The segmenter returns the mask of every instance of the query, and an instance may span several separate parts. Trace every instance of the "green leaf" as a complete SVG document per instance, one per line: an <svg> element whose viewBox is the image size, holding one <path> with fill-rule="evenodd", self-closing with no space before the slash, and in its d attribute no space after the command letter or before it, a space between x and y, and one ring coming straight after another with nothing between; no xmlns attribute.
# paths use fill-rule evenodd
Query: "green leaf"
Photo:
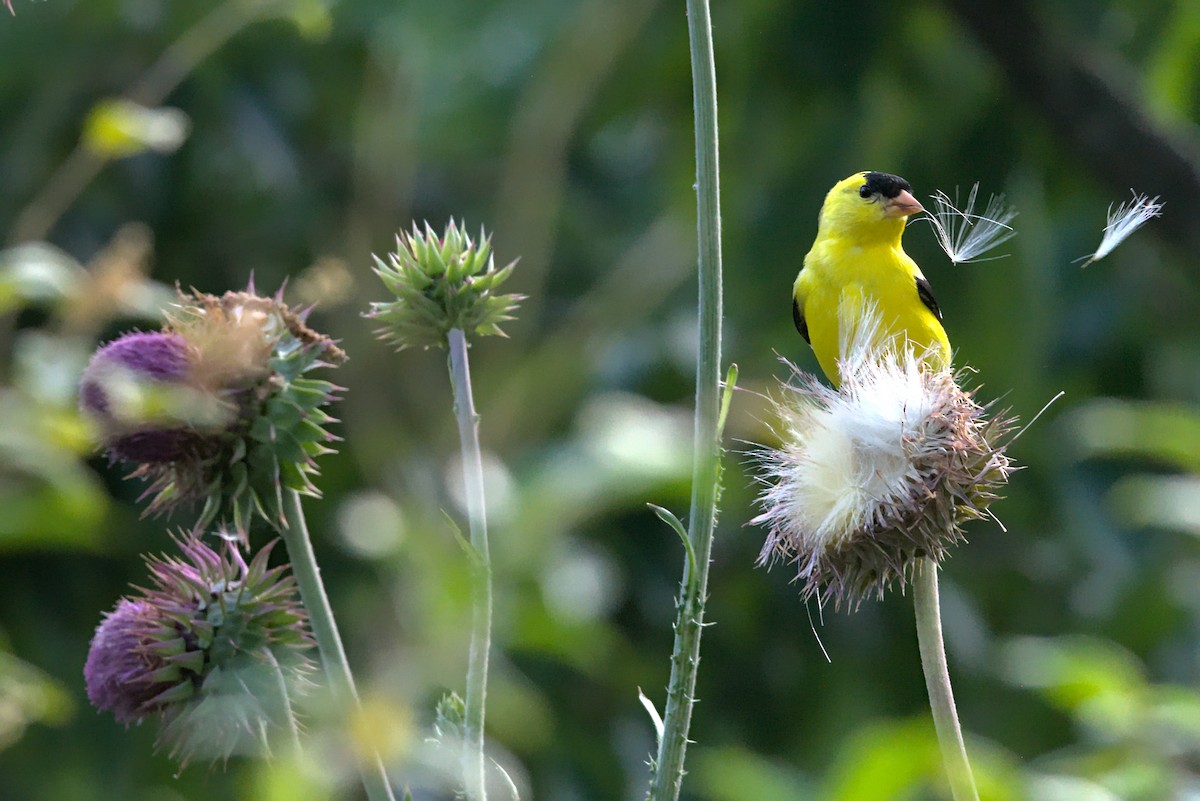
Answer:
<svg viewBox="0 0 1200 801"><path fill-rule="evenodd" d="M801 801L818 797L800 771L784 763L766 759L741 746L724 747L689 750L688 771L691 785L699 790L697 797L712 801L793 801ZM887 796L863 796L859 801L881 801Z"/></svg>
<svg viewBox="0 0 1200 801"><path fill-rule="evenodd" d="M108 99L96 104L86 119L82 138L84 146L93 153L104 158L116 159L151 150L165 153L175 151L185 140L190 130L190 120L182 111L172 108L149 108L126 99Z"/></svg>
<svg viewBox="0 0 1200 801"><path fill-rule="evenodd" d="M5 712L0 718L0 751L18 741L28 726L39 723L56 726L60 726L70 718L74 710L71 696L62 685L38 668L6 652L0 651L0 706Z"/></svg>
<svg viewBox="0 0 1200 801"><path fill-rule="evenodd" d="M1192 406L1168 403L1101 399L1082 404L1065 417L1077 449L1078 458L1124 458L1142 459L1200 474L1200 413Z"/></svg>
<svg viewBox="0 0 1200 801"><path fill-rule="evenodd" d="M301 37L309 41L317 42L325 40L329 35L333 26L333 21L329 9L325 3L320 0L289 0L285 16L294 24Z"/></svg>
<svg viewBox="0 0 1200 801"><path fill-rule="evenodd" d="M446 511L442 510L443 518L449 527L456 541L467 556L473 568L477 569L483 566L484 563L478 551L463 533L460 527Z"/></svg>
<svg viewBox="0 0 1200 801"><path fill-rule="evenodd" d="M738 375L738 369L736 364L731 364L728 370L723 390L718 420L717 433L718 439L722 436L736 386Z"/></svg>
<svg viewBox="0 0 1200 801"><path fill-rule="evenodd" d="M688 562L690 578L697 576L697 561L695 551L687 531L681 521L670 511L663 507L650 503L646 504L661 520L669 525L679 537L684 546Z"/></svg>
<svg viewBox="0 0 1200 801"><path fill-rule="evenodd" d="M43 243L32 243L0 251L0 314L32 304L56 304L78 292L87 278L87 273L73 258L59 249Z"/></svg>
<svg viewBox="0 0 1200 801"><path fill-rule="evenodd" d="M1113 704L1125 705L1125 700L1140 698L1146 685L1142 666L1135 656L1111 641L1083 636L1065 636L1052 638L1025 637L1015 638L1006 643L1002 652L1003 675L1013 684L1034 689L1056 705L1069 712L1095 711L1099 702L1116 714L1121 714ZM1090 704L1090 710L1082 709Z"/></svg>

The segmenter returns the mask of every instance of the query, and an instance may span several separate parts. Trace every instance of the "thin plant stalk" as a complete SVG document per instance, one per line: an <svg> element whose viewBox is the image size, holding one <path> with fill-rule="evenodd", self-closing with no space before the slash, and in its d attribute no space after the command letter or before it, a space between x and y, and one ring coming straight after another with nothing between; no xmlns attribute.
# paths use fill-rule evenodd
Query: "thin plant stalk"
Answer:
<svg viewBox="0 0 1200 801"><path fill-rule="evenodd" d="M710 14L708 0L687 0L689 39L692 66L697 176L699 303L698 312L699 345L697 366L693 472L688 537L689 552L684 564L663 730L650 790L651 801L676 801L681 789L696 683L720 475L720 456L722 280L718 166L717 100Z"/></svg>
<svg viewBox="0 0 1200 801"><path fill-rule="evenodd" d="M255 4L228 0L211 10L165 50L160 57L124 95L142 106L158 106L200 64L265 10ZM35 196L19 213L7 239L10 245L46 238L62 216L103 170L110 159L89 149L81 139L40 188ZM7 354L14 329L13 317L0 318L0 354ZM0 374L7 372L7 358L0 355Z"/></svg>
<svg viewBox="0 0 1200 801"><path fill-rule="evenodd" d="M290 489L284 489L284 508L287 524L279 527L279 531L286 545L292 571L308 614L326 676L334 698L341 710L360 711L359 699L340 634L320 575L320 571L312 546L299 493ZM381 761L377 754L373 754L370 763L364 760L360 765L361 777L370 801L394 801L394 797Z"/></svg>
<svg viewBox="0 0 1200 801"><path fill-rule="evenodd" d="M925 557L920 563L914 577L913 590L916 623L921 660L937 737L951 788L954 801L980 801L967 756L949 677L941 626L937 563Z"/></svg>
<svg viewBox="0 0 1200 801"><path fill-rule="evenodd" d="M125 94L127 98L143 106L156 106L162 103L195 68L236 34L269 9L270 5L229 0L216 6L169 46ZM89 149L81 140L75 148L44 183L37 195L19 214L9 239L12 244L45 238L63 214L111 160Z"/></svg>
<svg viewBox="0 0 1200 801"><path fill-rule="evenodd" d="M474 406L466 336L461 329L454 328L448 334L450 372L460 441L474 574L472 582L472 620L464 715L463 776L467 799L474 801L486 801L486 768L484 748L485 706L492 617L492 580L486 522L482 459L479 437L479 419Z"/></svg>

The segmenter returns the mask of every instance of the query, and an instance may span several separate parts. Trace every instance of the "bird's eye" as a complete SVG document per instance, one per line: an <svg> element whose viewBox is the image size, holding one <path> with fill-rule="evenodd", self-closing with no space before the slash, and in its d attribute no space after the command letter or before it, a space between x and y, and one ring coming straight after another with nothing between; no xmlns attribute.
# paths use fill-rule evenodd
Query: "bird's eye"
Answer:
<svg viewBox="0 0 1200 801"><path fill-rule="evenodd" d="M860 187L859 192L860 197L865 199L870 197L873 193L869 185L865 184Z"/></svg>

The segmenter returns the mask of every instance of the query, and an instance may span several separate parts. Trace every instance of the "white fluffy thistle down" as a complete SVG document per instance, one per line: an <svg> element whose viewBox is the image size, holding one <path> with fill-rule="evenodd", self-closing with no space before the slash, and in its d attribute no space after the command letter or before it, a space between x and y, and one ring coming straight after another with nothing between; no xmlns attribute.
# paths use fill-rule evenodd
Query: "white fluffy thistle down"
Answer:
<svg viewBox="0 0 1200 801"><path fill-rule="evenodd" d="M939 191L932 196L935 207L929 218L935 230L939 244L954 264L990 260L1001 256L981 258L984 254L1015 236L1016 232L1010 224L1017 215L1016 211L1007 206L1003 194L991 196L982 214L974 213L980 183L975 183L969 191L965 207L961 210L957 208L957 189L954 202L945 192Z"/></svg>
<svg viewBox="0 0 1200 801"><path fill-rule="evenodd" d="M880 342L878 315L872 311L843 350L841 387L837 391L792 366L794 382L785 385L776 406L781 421L780 446L756 451L762 489L757 502L763 512L751 521L769 530L758 564L784 559L797 565L803 596L855 607L868 595L880 597L895 580L907 581L919 558L943 559L951 545L963 540L962 523L982 516L1013 468L1004 451L1015 421L1004 414L992 415L959 386L955 372L930 368L913 349Z"/></svg>
<svg viewBox="0 0 1200 801"><path fill-rule="evenodd" d="M1158 197L1153 198L1133 192L1132 200L1119 204L1114 211L1110 204L1107 220L1100 245L1093 253L1081 259L1085 267L1107 256L1131 234L1151 219L1160 216L1164 204L1158 201Z"/></svg>

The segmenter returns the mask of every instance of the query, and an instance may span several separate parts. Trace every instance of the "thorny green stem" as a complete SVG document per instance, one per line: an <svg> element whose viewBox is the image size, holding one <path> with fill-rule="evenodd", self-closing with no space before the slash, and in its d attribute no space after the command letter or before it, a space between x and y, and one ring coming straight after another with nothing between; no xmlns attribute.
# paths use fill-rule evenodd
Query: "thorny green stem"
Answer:
<svg viewBox="0 0 1200 801"><path fill-rule="evenodd" d="M448 332L449 364L460 440L474 573L472 584L472 622L465 704L463 767L466 796L471 801L486 801L486 769L484 747L485 706L492 617L492 580L486 522L482 459L479 437L479 420L473 401L467 343L464 331L456 328Z"/></svg>
<svg viewBox="0 0 1200 801"><path fill-rule="evenodd" d="M688 534L696 559L695 575L685 558L664 720L664 728L650 788L651 801L676 801L681 789L699 660L709 569L715 524L721 456L719 418L721 398L720 371L722 296L716 81L708 0L687 0L688 25L692 67L697 175L699 303L699 347L696 378L693 478Z"/></svg>
<svg viewBox="0 0 1200 801"><path fill-rule="evenodd" d="M300 494L296 490L285 489L283 494L286 523L278 528L284 540L294 575L317 643L325 673L335 701L343 712L358 711L360 707L357 693L344 648L320 574L303 511ZM394 801L394 797L381 761L378 755L372 755L369 761L364 760L360 765L361 777L370 801Z"/></svg>
<svg viewBox="0 0 1200 801"><path fill-rule="evenodd" d="M941 625L938 583L938 565L932 560L925 557L920 563L914 577L913 594L920 655L936 732L952 792L955 801L980 801L967 756L949 677Z"/></svg>

